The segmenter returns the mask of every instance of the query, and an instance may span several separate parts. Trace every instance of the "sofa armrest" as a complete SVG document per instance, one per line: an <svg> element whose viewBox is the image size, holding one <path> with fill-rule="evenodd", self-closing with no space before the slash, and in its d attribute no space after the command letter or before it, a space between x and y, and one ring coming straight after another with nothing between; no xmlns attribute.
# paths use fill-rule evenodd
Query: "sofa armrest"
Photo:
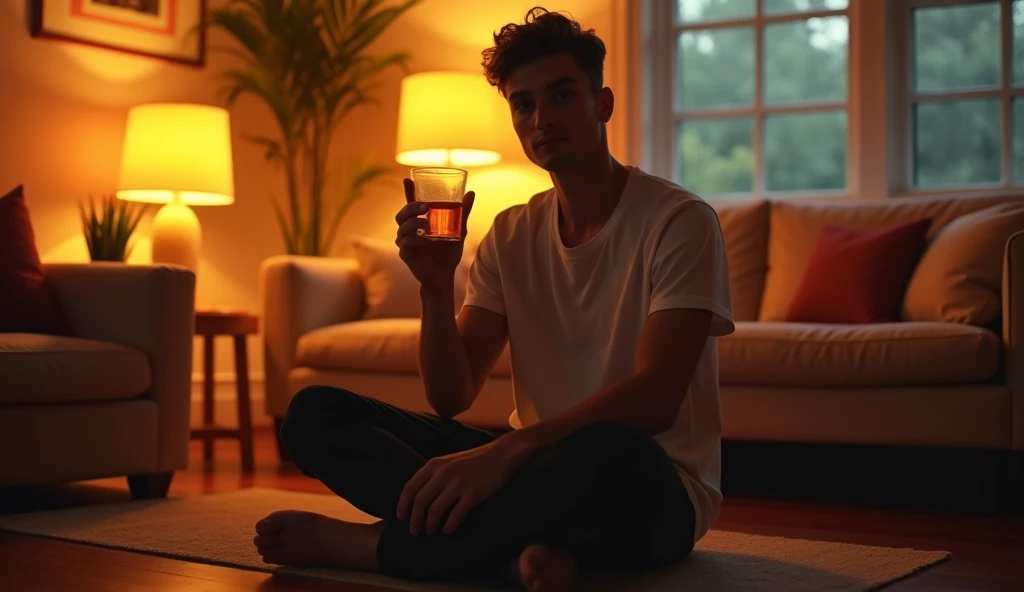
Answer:
<svg viewBox="0 0 1024 592"><path fill-rule="evenodd" d="M44 274L54 289L68 318L73 336L109 342L137 349L148 355L151 373L151 387L148 395L158 405L159 421L157 471L168 471L187 467L190 425L192 352L194 331L195 275L185 268L156 265L131 265L97 262L85 264L53 263L45 265Z"/></svg>
<svg viewBox="0 0 1024 592"><path fill-rule="evenodd" d="M260 270L261 303L264 328L264 349L266 408L268 415L282 418L293 395L289 388L289 372L294 367L297 342L302 335L314 329L360 319L364 309L364 288L357 261L353 259L281 255L264 260Z"/></svg>
<svg viewBox="0 0 1024 592"><path fill-rule="evenodd" d="M1002 333L1004 349L1005 382L1011 393L1012 425L1012 449L1024 450L1024 231L1019 231L1011 236L1005 247L1002 288Z"/></svg>

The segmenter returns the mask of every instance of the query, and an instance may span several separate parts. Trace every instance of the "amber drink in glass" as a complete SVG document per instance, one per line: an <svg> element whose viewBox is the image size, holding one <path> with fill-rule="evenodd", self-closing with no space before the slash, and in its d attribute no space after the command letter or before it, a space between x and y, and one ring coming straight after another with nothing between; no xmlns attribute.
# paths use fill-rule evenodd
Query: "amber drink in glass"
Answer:
<svg viewBox="0 0 1024 592"><path fill-rule="evenodd" d="M429 204L426 216L429 225L424 237L432 240L451 241L462 240L462 202L465 192L467 172L461 169L446 167L421 167L413 169L411 173L415 188L415 200Z"/></svg>

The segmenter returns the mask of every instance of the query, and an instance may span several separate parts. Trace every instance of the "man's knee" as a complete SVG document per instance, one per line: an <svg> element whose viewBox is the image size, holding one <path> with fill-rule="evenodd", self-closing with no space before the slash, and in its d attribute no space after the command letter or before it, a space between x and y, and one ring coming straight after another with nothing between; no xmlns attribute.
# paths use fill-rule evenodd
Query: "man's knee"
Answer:
<svg viewBox="0 0 1024 592"><path fill-rule="evenodd" d="M302 389L291 399L280 429L280 439L290 451L320 433L326 426L325 422L335 423L339 417L351 420L355 414L345 409L353 407L352 400L356 395L347 390L328 386L310 386Z"/></svg>

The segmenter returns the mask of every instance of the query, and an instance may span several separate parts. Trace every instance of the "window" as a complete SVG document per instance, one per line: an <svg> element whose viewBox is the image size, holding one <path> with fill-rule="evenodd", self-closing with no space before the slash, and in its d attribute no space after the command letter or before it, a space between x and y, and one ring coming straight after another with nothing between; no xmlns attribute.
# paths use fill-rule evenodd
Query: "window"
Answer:
<svg viewBox="0 0 1024 592"><path fill-rule="evenodd" d="M901 186L914 190L932 190L938 188L1003 187L1024 185L1024 0L908 0L901 3L897 50L901 52L897 91L896 173L904 175Z"/></svg>
<svg viewBox="0 0 1024 592"><path fill-rule="evenodd" d="M804 192L844 192L847 186L849 70L849 33L848 0L652 0L646 18L649 64L644 133L647 167L706 197Z"/></svg>

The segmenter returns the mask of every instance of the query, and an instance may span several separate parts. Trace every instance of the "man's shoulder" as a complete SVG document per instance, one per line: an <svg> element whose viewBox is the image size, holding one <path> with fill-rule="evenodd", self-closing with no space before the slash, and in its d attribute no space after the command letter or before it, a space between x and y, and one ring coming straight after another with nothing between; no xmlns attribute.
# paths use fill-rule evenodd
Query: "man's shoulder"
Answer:
<svg viewBox="0 0 1024 592"><path fill-rule="evenodd" d="M535 226L544 219L547 205L553 197L553 188L532 195L525 203L517 204L504 209L495 216L492 227L495 233L506 238L513 234L526 231L531 227Z"/></svg>
<svg viewBox="0 0 1024 592"><path fill-rule="evenodd" d="M632 186L635 199L642 204L642 218L649 222L653 221L664 224L675 218L703 218L709 213L715 212L713 206L701 196L672 181L635 169L635 181Z"/></svg>
<svg viewBox="0 0 1024 592"><path fill-rule="evenodd" d="M635 172L636 181L634 187L636 193L641 193L650 198L658 205L675 205L693 201L704 202L705 200L695 193L677 183L659 176L648 173L636 167Z"/></svg>

